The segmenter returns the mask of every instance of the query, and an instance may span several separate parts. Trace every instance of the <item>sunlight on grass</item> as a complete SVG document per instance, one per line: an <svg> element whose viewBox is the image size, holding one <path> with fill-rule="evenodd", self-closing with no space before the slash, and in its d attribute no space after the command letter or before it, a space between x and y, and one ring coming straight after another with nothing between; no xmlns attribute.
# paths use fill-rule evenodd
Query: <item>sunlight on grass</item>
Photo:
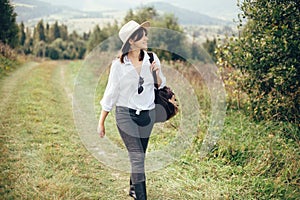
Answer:
<svg viewBox="0 0 300 200"><path fill-rule="evenodd" d="M0 122L0 148L1 152L0 163L1 172L0 181L0 194L3 199L129 199L127 195L129 174L111 169L98 161L84 147L75 128L72 116L71 100L67 93L72 94L74 81L82 62L46 62L32 67L21 68L1 83L1 100L5 99L1 105ZM299 183L300 166L299 135L299 129L293 125L266 121L258 122L251 119L244 113L238 110L228 110L223 133L212 152L202 161L199 156L200 149L209 121L209 99L204 87L200 84L194 83L201 109L200 111L199 133L194 139L190 148L177 160L163 169L155 172L147 173L148 198L158 200L177 199L296 199L300 196ZM163 125L156 125L149 147L149 152L158 149L171 142L176 134L176 117ZM107 121L107 129L111 130L107 136L116 144L123 148L123 144L115 127L114 116L112 112ZM103 92L107 79L102 78L98 85L95 98L96 114L100 112L99 101ZM17 72L23 70L21 74ZM5 83L15 83L9 85Z"/></svg>

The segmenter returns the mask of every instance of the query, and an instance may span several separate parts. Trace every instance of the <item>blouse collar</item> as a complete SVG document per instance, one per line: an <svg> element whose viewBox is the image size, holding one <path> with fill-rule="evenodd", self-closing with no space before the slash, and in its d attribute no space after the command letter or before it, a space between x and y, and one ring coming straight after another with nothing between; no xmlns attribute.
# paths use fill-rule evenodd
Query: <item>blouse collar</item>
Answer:
<svg viewBox="0 0 300 200"><path fill-rule="evenodd" d="M124 58L124 64L127 65L131 65L132 64L129 58L128 59L128 55L127 54ZM145 59L148 59L148 61L150 57L149 56L147 52L148 51L143 50L144 52L144 54L143 63Z"/></svg>

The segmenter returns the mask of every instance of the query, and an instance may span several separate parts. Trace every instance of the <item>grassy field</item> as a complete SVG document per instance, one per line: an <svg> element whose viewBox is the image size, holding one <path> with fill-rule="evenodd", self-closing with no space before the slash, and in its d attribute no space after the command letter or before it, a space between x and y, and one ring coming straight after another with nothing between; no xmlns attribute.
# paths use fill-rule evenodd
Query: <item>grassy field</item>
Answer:
<svg viewBox="0 0 300 200"><path fill-rule="evenodd" d="M75 128L72 113L72 105L71 100L73 89L73 82L82 62L49 61L39 63L31 62L25 64L9 76L1 79L0 88L1 95L0 100L0 147L1 151L0 164L1 173L0 180L0 199L92 199L115 200L132 199L127 196L129 174L114 170L102 164L92 156L84 147ZM207 199L300 199L300 169L299 128L289 124L270 122L255 122L240 110L228 110L223 133L215 148L204 160L200 160L199 153L205 129L205 123L200 124L199 137L195 138L192 146L184 156L162 170L147 174L148 198L154 200ZM163 145L158 138L151 141L156 146Z"/></svg>

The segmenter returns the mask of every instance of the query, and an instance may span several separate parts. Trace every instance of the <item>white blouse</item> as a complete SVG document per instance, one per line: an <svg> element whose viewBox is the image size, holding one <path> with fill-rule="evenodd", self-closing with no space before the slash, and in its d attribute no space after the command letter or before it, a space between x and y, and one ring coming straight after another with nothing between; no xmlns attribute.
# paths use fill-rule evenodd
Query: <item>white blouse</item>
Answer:
<svg viewBox="0 0 300 200"><path fill-rule="evenodd" d="M124 58L124 63L121 63L119 59L115 59L112 63L111 67L108 81L104 95L100 103L104 111L110 112L114 105L119 106L127 107L136 110L138 115L141 110L150 110L155 108L154 97L155 99L154 88L154 79L150 67L149 55L144 50L144 58L142 64L140 75L138 73L126 55ZM160 71L159 75L162 81L160 88L164 87L166 83L166 79L162 72L161 67L160 61L155 53L153 53L153 57L157 67L159 67ZM140 76L144 79L144 83L142 85L144 89L142 93L138 94L139 80L139 76Z"/></svg>

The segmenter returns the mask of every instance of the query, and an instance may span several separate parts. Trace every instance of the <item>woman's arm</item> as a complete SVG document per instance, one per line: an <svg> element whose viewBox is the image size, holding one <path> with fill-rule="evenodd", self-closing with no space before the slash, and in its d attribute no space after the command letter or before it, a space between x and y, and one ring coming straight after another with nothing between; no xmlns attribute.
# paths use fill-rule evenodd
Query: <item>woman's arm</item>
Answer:
<svg viewBox="0 0 300 200"><path fill-rule="evenodd" d="M155 71L156 74L158 87L160 87L161 83L162 85L162 80L160 76L160 68L157 66L155 61L153 61L150 68L151 68L151 71Z"/></svg>
<svg viewBox="0 0 300 200"><path fill-rule="evenodd" d="M158 57L154 52L153 55L154 60L151 66L152 71L155 71L156 73L157 80L158 86L158 88L160 88L164 87L166 83L166 79L162 72L161 65L160 61Z"/></svg>
<svg viewBox="0 0 300 200"><path fill-rule="evenodd" d="M101 138L105 136L105 120L107 116L109 113L108 111L102 110L100 116L98 124L97 131Z"/></svg>
<svg viewBox="0 0 300 200"><path fill-rule="evenodd" d="M163 73L162 70L162 68L160 60L156 54L154 52L154 61L158 70L156 70L157 79L158 83L158 87L159 89L164 87L166 84L166 78Z"/></svg>
<svg viewBox="0 0 300 200"><path fill-rule="evenodd" d="M119 78L118 73L121 63L117 61L113 61L110 71L107 84L105 90L104 94L100 102L101 106L102 106L102 110L104 110L108 112L111 110L117 101L120 92L119 89Z"/></svg>

